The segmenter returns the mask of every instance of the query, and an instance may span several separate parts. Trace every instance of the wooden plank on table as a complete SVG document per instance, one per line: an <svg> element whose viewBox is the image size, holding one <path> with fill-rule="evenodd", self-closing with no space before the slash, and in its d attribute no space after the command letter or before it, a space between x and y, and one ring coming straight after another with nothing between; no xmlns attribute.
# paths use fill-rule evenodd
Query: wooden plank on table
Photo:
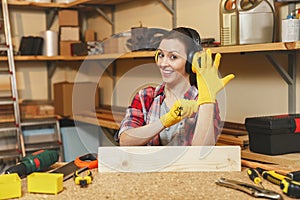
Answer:
<svg viewBox="0 0 300 200"><path fill-rule="evenodd" d="M117 115L113 115L108 113L97 113L96 115L98 119L101 119L111 121L121 122L124 117L124 116Z"/></svg>
<svg viewBox="0 0 300 200"><path fill-rule="evenodd" d="M233 122L224 121L224 123L223 127L226 128L238 130L246 130L246 128L244 124Z"/></svg>
<svg viewBox="0 0 300 200"><path fill-rule="evenodd" d="M75 120L86 123L92 124L98 126L105 127L103 128L108 128L116 130L118 130L120 126L120 123L114 121L99 119L91 117L85 116L79 116L79 115L74 118L74 120Z"/></svg>
<svg viewBox="0 0 300 200"><path fill-rule="evenodd" d="M246 159L261 162L267 163L271 163L283 166L300 166L300 153L295 153L279 155L268 155L252 152L248 149L246 149L241 151L241 155L243 159Z"/></svg>
<svg viewBox="0 0 300 200"><path fill-rule="evenodd" d="M107 107L103 107L101 108L97 108L96 111L98 113L111 113L109 114L113 113L115 115L125 115L126 111L126 109L124 108L115 108Z"/></svg>
<svg viewBox="0 0 300 200"><path fill-rule="evenodd" d="M143 146L125 147L106 147L98 147L98 168L99 172L134 172L181 171L241 171L240 146L155 146L147 147Z"/></svg>
<svg viewBox="0 0 300 200"><path fill-rule="evenodd" d="M120 123L123 118L123 116L121 116L103 113L104 114L99 113L85 112L79 115L77 115L76 119L91 118L99 119L97 120L100 121L107 121L107 123L117 124L121 124ZM97 121L93 122L96 123ZM89 119L91 120L93 119Z"/></svg>
<svg viewBox="0 0 300 200"><path fill-rule="evenodd" d="M222 131L222 133L226 133L226 134L238 136L243 135L248 135L248 132L244 130L233 129L229 128L223 128Z"/></svg>
<svg viewBox="0 0 300 200"><path fill-rule="evenodd" d="M270 164L266 164L252 161L250 161L242 159L241 162L243 167L254 168L254 169L259 168L260 168L267 171L275 171L280 174L285 175L286 175L290 172L294 171L298 171L300 170L300 166L286 166Z"/></svg>
<svg viewBox="0 0 300 200"><path fill-rule="evenodd" d="M238 137L230 135L224 134L223 133L219 136L218 141L218 142L226 144L238 145L242 147L245 147L249 145L249 142L248 137Z"/></svg>

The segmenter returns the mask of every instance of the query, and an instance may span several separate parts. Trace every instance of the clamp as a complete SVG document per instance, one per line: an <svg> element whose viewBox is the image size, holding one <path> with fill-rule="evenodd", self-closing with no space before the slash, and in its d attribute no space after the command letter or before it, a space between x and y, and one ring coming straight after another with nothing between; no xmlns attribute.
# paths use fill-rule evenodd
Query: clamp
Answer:
<svg viewBox="0 0 300 200"><path fill-rule="evenodd" d="M254 197L265 198L272 199L276 199L280 200L283 199L281 195L278 193L274 191L265 189L254 185L241 182L233 180L225 179L226 178L221 178L216 181L216 184L222 186L238 190L246 193Z"/></svg>
<svg viewBox="0 0 300 200"><path fill-rule="evenodd" d="M90 184L91 184L93 179L92 172L89 170L86 171L86 175L83 177L78 175L78 170L74 172L73 177L75 184L80 185L81 188L89 186L87 185Z"/></svg>

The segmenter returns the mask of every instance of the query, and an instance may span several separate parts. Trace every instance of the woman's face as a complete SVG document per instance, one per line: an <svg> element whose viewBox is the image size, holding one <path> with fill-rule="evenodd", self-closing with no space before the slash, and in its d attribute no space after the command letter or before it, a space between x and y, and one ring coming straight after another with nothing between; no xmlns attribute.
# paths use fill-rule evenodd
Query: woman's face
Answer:
<svg viewBox="0 0 300 200"><path fill-rule="evenodd" d="M175 83L175 85L179 81L185 80L189 78L189 74L185 72L185 68L186 60L187 56L185 47L183 43L177 39L165 39L163 40L162 40L158 48L157 64L160 70L162 77L163 81L169 84Z"/></svg>

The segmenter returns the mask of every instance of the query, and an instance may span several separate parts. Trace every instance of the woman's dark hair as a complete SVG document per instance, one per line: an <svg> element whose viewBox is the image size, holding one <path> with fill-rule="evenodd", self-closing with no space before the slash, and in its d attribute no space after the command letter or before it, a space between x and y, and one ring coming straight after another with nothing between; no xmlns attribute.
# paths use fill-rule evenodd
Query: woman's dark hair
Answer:
<svg viewBox="0 0 300 200"><path fill-rule="evenodd" d="M197 51L202 51L201 40L198 32L193 29L184 27L179 27L173 29L167 33L162 37L162 41L164 39L177 39L183 43L186 49L187 59L186 63L185 70L190 76L189 78L190 84L196 86L197 88L196 74L192 72L191 66L192 58L193 53Z"/></svg>

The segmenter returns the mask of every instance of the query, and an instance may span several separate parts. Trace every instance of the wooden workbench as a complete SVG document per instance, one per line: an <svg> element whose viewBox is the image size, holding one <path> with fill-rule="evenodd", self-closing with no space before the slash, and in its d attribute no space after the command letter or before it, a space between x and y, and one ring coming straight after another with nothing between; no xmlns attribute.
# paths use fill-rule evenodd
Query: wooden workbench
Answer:
<svg viewBox="0 0 300 200"><path fill-rule="evenodd" d="M244 168L242 172L164 172L142 173L99 173L96 169L92 171L94 178L93 183L86 188L81 188L71 180L64 182L64 190L57 195L33 194L26 193L26 180L23 180L23 195L21 199L44 199L48 198L55 199L106 199L176 199L207 199L212 200L223 199L257 199L245 193L235 190L216 185L215 181L222 177L252 184ZM249 149L245 149L241 152L243 158L251 159L255 158L262 163L263 161L278 164L269 166L283 167L289 170L300 170L299 160L300 154L294 154L275 156L269 156L250 152ZM91 118L88 113L76 119L77 120L107 128L118 129L122 113L117 113L116 118L112 118L108 112L104 109L97 112L97 118ZM279 192L286 199L292 199L282 193L279 186L274 185L263 179L263 184L265 188Z"/></svg>
<svg viewBox="0 0 300 200"><path fill-rule="evenodd" d="M220 200L245 199L256 199L245 193L235 190L216 185L215 181L221 177L241 181L252 184L245 170L238 172L164 172L160 173L156 172L148 173L99 173L96 169L92 170L94 178L93 182L86 188L81 188L70 179L64 183L64 190L57 195L35 194L27 193L26 179L23 179L22 199L26 199L30 200L35 199L73 199L89 200L114 199L128 199L132 200L139 199L181 199L199 199L203 200L208 199ZM280 187L263 180L263 184L265 188L273 190L282 194ZM291 199L285 195L281 195L286 199Z"/></svg>

